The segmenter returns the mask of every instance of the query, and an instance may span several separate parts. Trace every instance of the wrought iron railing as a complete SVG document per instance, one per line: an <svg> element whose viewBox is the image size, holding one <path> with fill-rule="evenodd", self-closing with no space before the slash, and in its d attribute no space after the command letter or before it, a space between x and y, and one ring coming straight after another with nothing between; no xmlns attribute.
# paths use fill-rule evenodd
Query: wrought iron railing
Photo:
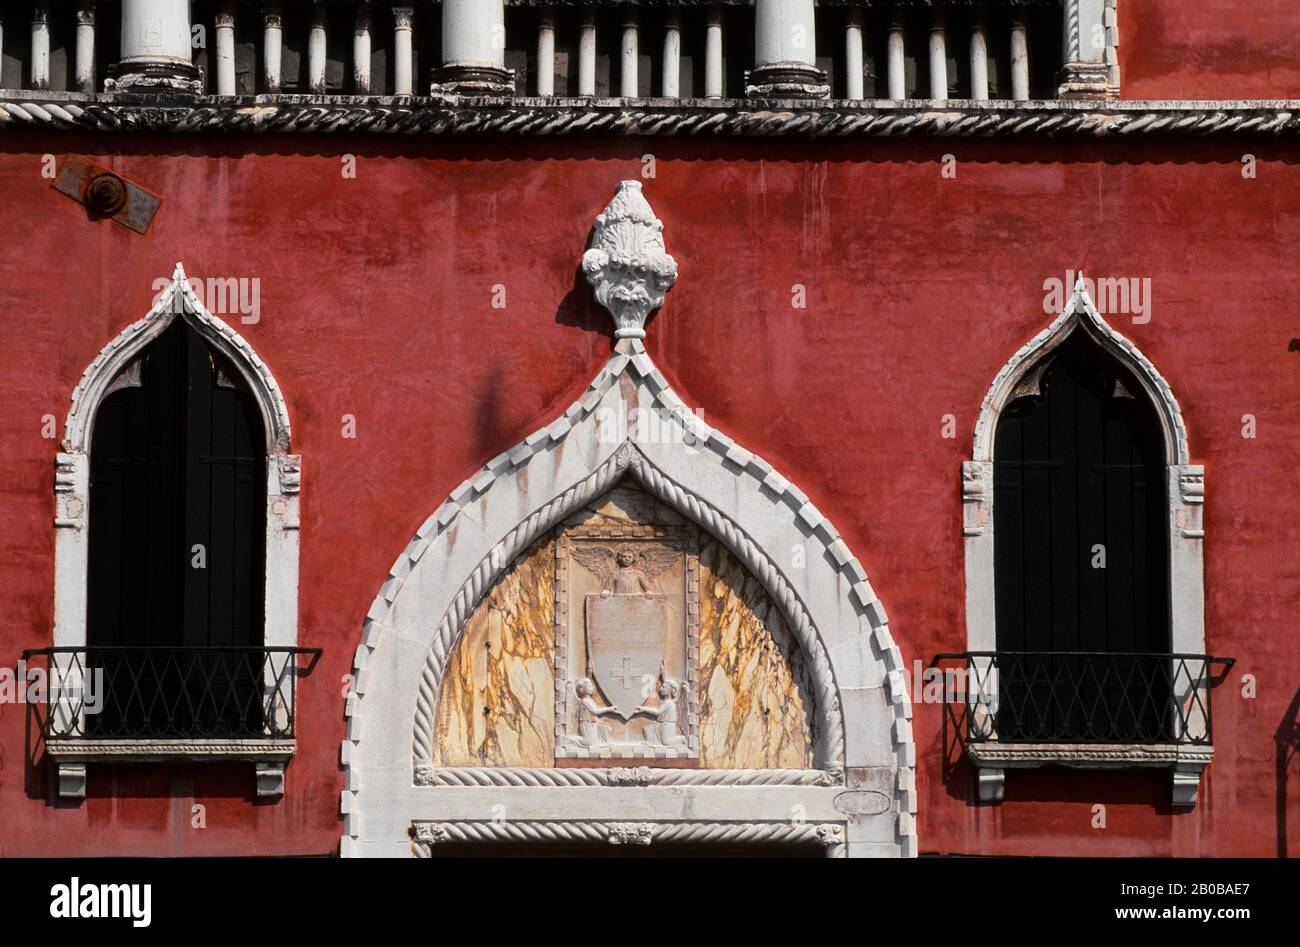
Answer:
<svg viewBox="0 0 1300 947"><path fill-rule="evenodd" d="M311 666L298 667L301 656L319 657L320 649L292 647L199 647L89 646L34 649L22 652L23 662L45 661L36 675L30 666L25 669L30 678L45 676L44 718L40 724L45 740L198 739L288 739L294 737L297 677Z"/></svg>
<svg viewBox="0 0 1300 947"><path fill-rule="evenodd" d="M966 663L959 688L948 688L949 696L966 704L966 742L1118 744L1180 744L1207 745L1212 743L1211 688L1235 661L1203 654L999 651L940 654L934 662L959 661Z"/></svg>

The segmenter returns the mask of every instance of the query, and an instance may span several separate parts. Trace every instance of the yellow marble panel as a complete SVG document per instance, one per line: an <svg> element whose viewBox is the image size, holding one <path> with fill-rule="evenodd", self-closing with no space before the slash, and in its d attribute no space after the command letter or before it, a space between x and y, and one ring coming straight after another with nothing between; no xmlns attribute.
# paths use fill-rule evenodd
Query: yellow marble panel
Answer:
<svg viewBox="0 0 1300 947"><path fill-rule="evenodd" d="M706 536L700 547L701 628L700 644L701 762L705 768L806 768L814 766L815 715L810 678L801 652L780 613L757 579L719 542Z"/></svg>
<svg viewBox="0 0 1300 947"><path fill-rule="evenodd" d="M446 766L553 766L554 757L554 716L553 611L554 542L550 535L529 548L498 581L472 615L445 673L438 707L435 764Z"/></svg>

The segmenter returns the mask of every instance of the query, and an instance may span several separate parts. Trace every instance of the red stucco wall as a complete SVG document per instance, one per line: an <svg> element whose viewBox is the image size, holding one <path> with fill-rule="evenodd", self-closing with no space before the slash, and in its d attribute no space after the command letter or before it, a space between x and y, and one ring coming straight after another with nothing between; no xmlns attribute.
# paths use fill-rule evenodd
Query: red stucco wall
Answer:
<svg viewBox="0 0 1300 947"><path fill-rule="evenodd" d="M1149 324L1113 320L1157 365L1181 400L1195 460L1207 464L1206 617L1209 650L1239 659L1214 701L1217 753L1193 813L1170 814L1167 773L1011 773L1001 807L974 807L964 761L946 775L939 706L915 710L923 852L1269 855L1288 814L1291 851L1300 843L1300 772L1277 775L1274 738L1297 697L1300 524L1295 516L1300 425L1300 353L1289 353L1300 281L1292 250L1300 236L1300 174L1294 150L1260 142L1258 178L1241 177L1242 144L889 142L787 143L447 141L40 138L0 139L0 183L7 240L0 254L0 397L0 657L11 666L21 649L50 643L53 568L53 441L41 438L42 415L64 416L79 374L108 340L150 307L153 283L181 259L191 276L260 277L262 321L238 328L273 370L286 396L303 467L300 643L326 649L316 672L301 685L299 743L282 802L254 803L251 767L91 767L90 798L75 808L47 804L44 770L25 766L25 708L0 705L0 853L326 853L337 846L342 687L369 603L415 529L465 476L567 407L610 350L608 322L576 271L589 226L620 178L639 176L644 151L657 155L657 177L645 186L680 265L680 281L651 325L646 346L685 399L715 425L777 465L827 513L869 571L908 663L965 647L959 470L982 396L1003 362L1045 323L1043 281L1080 265L1096 276L1151 277L1154 300ZM86 153L164 196L163 208L144 238L109 222L95 223L40 176L42 153ZM1238 697L1240 674L1258 675L1258 699ZM342 151L360 156L356 180L340 175ZM808 310L790 308L791 284L808 286ZM206 830L190 829L191 802L207 805ZM1094 804L1108 805L1108 828L1090 828ZM356 415L358 438L341 438L341 415ZM1258 438L1240 437L1244 413L1258 417ZM490 308L493 284L507 287L508 308ZM957 156L957 179L942 178L940 157ZM956 415L960 437L942 438L943 415Z"/></svg>
<svg viewBox="0 0 1300 947"><path fill-rule="evenodd" d="M1219 0L1118 0L1122 96L1127 99L1177 99L1300 98L1300 6L1289 0L1275 0L1223 2Z"/></svg>

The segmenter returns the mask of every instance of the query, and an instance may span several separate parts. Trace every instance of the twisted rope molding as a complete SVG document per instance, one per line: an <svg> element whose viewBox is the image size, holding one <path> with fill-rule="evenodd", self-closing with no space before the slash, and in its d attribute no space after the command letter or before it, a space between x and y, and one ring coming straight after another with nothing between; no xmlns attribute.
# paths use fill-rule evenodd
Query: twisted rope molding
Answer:
<svg viewBox="0 0 1300 947"><path fill-rule="evenodd" d="M456 135L782 137L1049 137L1120 138L1138 136L1293 136L1300 132L1300 100L1269 100L1082 103L1065 101L955 103L920 100L810 103L806 101L504 98L304 96L201 97L187 100L90 93L0 93L0 131L73 131L170 133L219 132L260 134L329 133Z"/></svg>
<svg viewBox="0 0 1300 947"><path fill-rule="evenodd" d="M579 768L446 767L417 766L416 783L423 786L551 788L581 786L597 787L614 786L808 786L831 787L844 785L843 770L778 769L766 770L683 770L643 767Z"/></svg>
<svg viewBox="0 0 1300 947"><path fill-rule="evenodd" d="M435 845L453 842L528 842L557 843L572 842L649 845L653 842L747 844L778 842L788 844L821 844L832 858L844 855L844 825L833 822L688 822L500 821L413 822L411 826L412 850L417 857L429 858Z"/></svg>
<svg viewBox="0 0 1300 947"><path fill-rule="evenodd" d="M466 621L499 575L524 549L570 513L605 493L627 471L649 491L714 535L736 554L778 602L805 654L823 721L821 754L825 766L843 767L844 729L837 687L829 659L816 628L798 596L772 560L733 521L710 504L662 474L628 442L596 471L535 512L509 533L485 556L458 592L433 637L420 682L415 715L414 748L416 766L432 763L436 706L446 666L461 637Z"/></svg>

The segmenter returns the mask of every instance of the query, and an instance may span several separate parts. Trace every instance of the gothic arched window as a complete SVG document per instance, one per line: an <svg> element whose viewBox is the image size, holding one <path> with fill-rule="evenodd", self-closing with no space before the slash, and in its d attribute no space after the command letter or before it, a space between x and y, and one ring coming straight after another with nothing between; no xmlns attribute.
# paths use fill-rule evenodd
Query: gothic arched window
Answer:
<svg viewBox="0 0 1300 947"><path fill-rule="evenodd" d="M43 732L46 754L57 763L59 795L85 796L87 763L169 760L241 760L255 763L259 796L281 795L284 766L295 750L294 707L299 655L297 636L300 458L292 452L287 406L270 370L232 327L207 311L179 264L146 316L127 327L96 356L73 392L55 477L55 596L53 646L26 653L47 659L54 682Z"/></svg>
<svg viewBox="0 0 1300 947"><path fill-rule="evenodd" d="M1074 767L1160 766L1173 770L1173 804L1194 806L1201 774L1213 756L1209 703L1212 670L1228 661L1207 655L1203 604L1204 468L1190 463L1186 427L1169 385L1142 353L1103 319L1092 302L1089 283L1081 275L1063 312L1004 365L985 396L975 428L972 459L962 465L967 651L955 656L968 665L966 753L977 767L980 799L1001 800L1006 769L1062 763Z"/></svg>

